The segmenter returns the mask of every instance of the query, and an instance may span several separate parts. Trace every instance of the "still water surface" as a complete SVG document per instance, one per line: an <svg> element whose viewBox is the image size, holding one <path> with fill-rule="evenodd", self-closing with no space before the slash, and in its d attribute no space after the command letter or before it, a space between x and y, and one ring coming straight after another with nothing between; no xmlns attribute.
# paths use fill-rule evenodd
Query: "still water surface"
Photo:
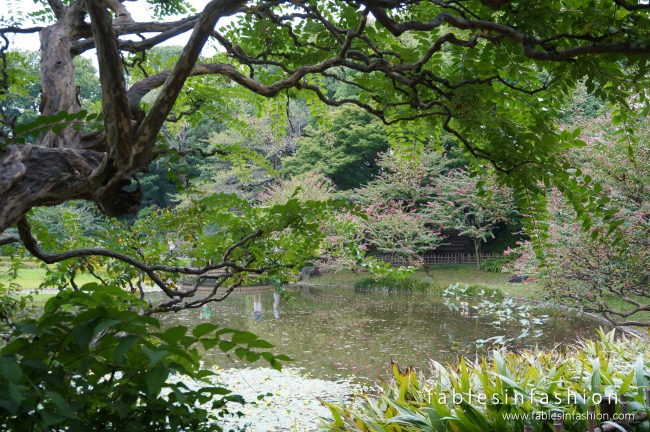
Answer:
<svg viewBox="0 0 650 432"><path fill-rule="evenodd" d="M467 312L446 306L444 297L424 294L396 294L362 293L348 289L320 288L311 287L292 290L293 299L286 301L269 289L261 288L258 293L232 295L224 302L207 306L202 309L185 311L160 317L166 325L184 325L188 327L204 322L212 322L220 326L250 331L275 345L275 354L288 354L294 360L283 364L299 368L317 378L335 380L353 375L364 381L374 381L380 376L387 376L391 358L403 366L409 365L428 370L430 358L440 362L452 361L461 354L473 357L482 352L476 348L476 340L502 335L517 338L526 326L517 321L498 326L493 315L476 313L470 302ZM534 316L549 315L545 324L533 326L535 331L542 330L541 336L518 339L510 345L510 349L537 344L548 349L560 343L572 343L578 338L595 336L600 323L562 311L536 308ZM238 361L233 354L230 358L216 348L204 356L207 365L215 364L222 368L249 367L247 363ZM268 366L264 361L258 361L255 365Z"/></svg>

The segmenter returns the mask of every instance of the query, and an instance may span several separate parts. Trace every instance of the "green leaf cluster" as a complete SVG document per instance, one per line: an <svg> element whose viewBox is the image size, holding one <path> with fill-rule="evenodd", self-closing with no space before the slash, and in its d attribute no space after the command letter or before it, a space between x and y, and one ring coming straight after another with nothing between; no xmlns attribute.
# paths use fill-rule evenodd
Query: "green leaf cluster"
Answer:
<svg viewBox="0 0 650 432"><path fill-rule="evenodd" d="M36 117L33 121L19 124L14 128L12 136L7 138L2 145L17 144L24 144L29 141L35 142L39 135L46 132L51 131L55 134L59 134L70 125L75 130L81 130L84 123L101 122L103 117L100 113L89 113L85 109L75 113L69 113L65 111L61 111L53 115L43 115Z"/></svg>
<svg viewBox="0 0 650 432"><path fill-rule="evenodd" d="M608 395L627 395L629 413L645 413L649 409L644 399L644 388L647 384L650 355L647 344L640 340L616 337L614 332L606 333L601 331L599 339L592 341L580 341L577 347L543 351L537 349L502 353L494 350L490 359L484 357L475 361L463 358L452 364L444 365L434 362L431 376L423 376L410 367L403 371L392 362L393 376L391 381L382 383L379 395L360 394L353 402L327 403L333 418L324 422L323 429L329 431L361 430L374 432L409 431L447 432L452 431L493 431L520 432L527 424L536 432L551 430L550 414L565 413L564 430L568 432L582 432L586 430L588 405L598 405L600 400ZM630 431L644 431L647 427L647 421L630 422Z"/></svg>
<svg viewBox="0 0 650 432"><path fill-rule="evenodd" d="M306 128L303 136L297 141L298 149L295 156L283 159L283 172L296 175L311 171L315 171L323 174L330 178L340 190L352 189L368 182L380 171L377 162L378 153L387 151L390 146L387 134L381 122L368 113L358 108L346 107L332 112L331 125L315 129L311 127Z"/></svg>
<svg viewBox="0 0 650 432"><path fill-rule="evenodd" d="M281 360L288 360L287 356L276 356L266 350L274 346L250 333L223 328L207 323L199 325L191 332L184 326L170 327L163 331L159 320L151 315L147 304L117 287L87 284L80 291L64 290L47 302L39 317L12 321L2 329L8 335L8 342L0 352L0 426L5 430L28 430L73 431L96 430L133 431L152 430L220 431L219 421L230 413L227 404L245 402L211 378L215 373L200 368L198 345L208 348L217 346L223 351L233 350L237 356L251 362L262 358L279 370Z"/></svg>

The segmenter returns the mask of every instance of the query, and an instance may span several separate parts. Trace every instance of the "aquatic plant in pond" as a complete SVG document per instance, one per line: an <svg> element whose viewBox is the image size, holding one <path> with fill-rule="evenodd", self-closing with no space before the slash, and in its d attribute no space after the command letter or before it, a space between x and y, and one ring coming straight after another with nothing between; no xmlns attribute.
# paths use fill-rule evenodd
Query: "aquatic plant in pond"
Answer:
<svg viewBox="0 0 650 432"><path fill-rule="evenodd" d="M492 298L499 299L503 298L503 294L501 290L497 288L475 284L468 284L462 285L459 283L451 284L443 291L443 296L448 297L454 297L457 299L470 297L477 298Z"/></svg>
<svg viewBox="0 0 650 432"><path fill-rule="evenodd" d="M499 292L495 291L490 292L483 289L479 291L468 285L462 286L456 282L443 291L446 306L451 310L459 311L470 317L469 304L466 300L473 299L481 301L470 308L475 312L474 317L483 316L492 319L491 324L498 329L505 329L512 328L514 324L519 324L524 328L518 336L499 335L490 337L486 339L476 339L477 348L481 348L485 345L497 345L502 346L529 337L538 338L543 334L543 330L538 327L548 322L549 315L539 314L534 314L535 307L527 303L521 304L510 298L503 298L498 296Z"/></svg>

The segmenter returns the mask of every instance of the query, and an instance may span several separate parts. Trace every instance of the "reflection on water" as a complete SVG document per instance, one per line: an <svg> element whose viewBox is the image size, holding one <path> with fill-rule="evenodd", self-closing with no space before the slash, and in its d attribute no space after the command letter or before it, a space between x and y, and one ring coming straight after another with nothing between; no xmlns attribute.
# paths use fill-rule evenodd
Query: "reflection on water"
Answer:
<svg viewBox="0 0 650 432"><path fill-rule="evenodd" d="M261 289L256 294L230 296L226 301L199 309L160 316L162 321L169 326L181 324L189 327L207 321L226 327L250 331L277 346L275 354L289 354L294 360L289 366L300 367L317 378L336 379L352 375L371 380L387 375L390 358L402 365L412 365L419 368L428 368L429 358L443 363L463 354L473 357L479 354L474 341L500 335L517 338L525 327L518 322L505 330L496 326L492 316L478 316L471 304L458 310L445 306L443 298L424 294L394 294L360 293L344 289L306 288L292 290L294 300L287 301L269 289ZM564 311L540 310L535 314L550 314L550 319L543 326L543 334L537 338L525 337L510 348L537 344L541 347L551 347L562 342L571 343L581 336L590 337L595 335L599 324L586 318L573 316ZM206 353L204 361L226 368L246 364L215 350Z"/></svg>

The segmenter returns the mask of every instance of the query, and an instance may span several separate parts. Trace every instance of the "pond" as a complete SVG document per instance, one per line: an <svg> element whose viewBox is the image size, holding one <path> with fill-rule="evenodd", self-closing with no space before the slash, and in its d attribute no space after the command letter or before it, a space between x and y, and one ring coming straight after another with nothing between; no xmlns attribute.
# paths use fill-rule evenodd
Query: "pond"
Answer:
<svg viewBox="0 0 650 432"><path fill-rule="evenodd" d="M224 302L160 317L169 326L181 324L189 327L204 322L212 322L220 326L250 331L275 345L275 352L291 356L293 361L284 363L288 367L298 368L311 377L329 380L337 380L353 376L360 381L369 383L388 376L391 358L401 366L411 365L427 371L431 359L444 363L453 360L462 354L474 358L492 347L487 343L482 350L475 341L502 336L512 339L507 346L511 349L537 345L541 348L550 348L560 343L571 343L582 337L593 337L601 324L588 318L552 309L526 309L527 305L471 300L461 304L459 299L427 294L389 294L357 292L349 289L303 287L291 289L292 299L286 301L268 287L246 294L233 294ZM222 368L249 367L246 363L215 349L204 356L205 364ZM258 366L269 366L260 361Z"/></svg>

